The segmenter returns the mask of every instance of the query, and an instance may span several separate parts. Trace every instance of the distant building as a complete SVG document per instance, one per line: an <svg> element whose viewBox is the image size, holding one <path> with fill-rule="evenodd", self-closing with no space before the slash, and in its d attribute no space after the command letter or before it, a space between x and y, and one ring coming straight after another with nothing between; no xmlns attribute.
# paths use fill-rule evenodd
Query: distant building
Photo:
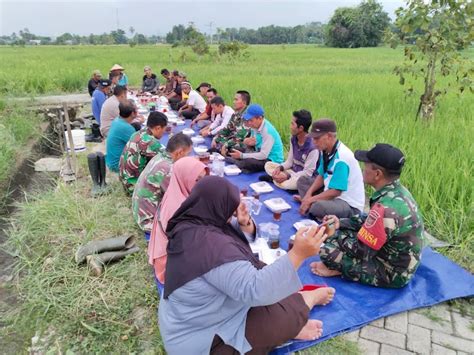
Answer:
<svg viewBox="0 0 474 355"><path fill-rule="evenodd" d="M32 45L39 45L41 44L41 40L29 40L27 44Z"/></svg>

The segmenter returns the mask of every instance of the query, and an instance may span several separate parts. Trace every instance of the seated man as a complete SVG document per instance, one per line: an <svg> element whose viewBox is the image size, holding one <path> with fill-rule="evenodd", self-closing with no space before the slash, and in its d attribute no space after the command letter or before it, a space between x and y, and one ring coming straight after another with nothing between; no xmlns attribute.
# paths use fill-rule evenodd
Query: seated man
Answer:
<svg viewBox="0 0 474 355"><path fill-rule="evenodd" d="M112 84L110 80L100 80L98 86L94 91L92 95L91 106L93 115L96 122L100 125L100 117L103 105L107 99L107 95L110 91L110 87Z"/></svg>
<svg viewBox="0 0 474 355"><path fill-rule="evenodd" d="M351 150L337 139L336 124L332 119L321 119L313 123L310 135L313 139L313 143L320 153L316 177L303 176L298 179L297 186L299 193L294 198L301 202L300 212L303 216L308 213L319 221L326 215L335 215L340 218L353 216L363 211L365 199L364 188L361 169Z"/></svg>
<svg viewBox="0 0 474 355"><path fill-rule="evenodd" d="M207 127L213 122L213 117L212 108L210 103L213 98L217 96L217 90L214 88L208 88L205 95L207 100L207 103L205 111L198 115L191 123L191 127L192 127L197 124L198 128L200 128L202 131Z"/></svg>
<svg viewBox="0 0 474 355"><path fill-rule="evenodd" d="M221 130L227 126L231 118L234 113L234 111L231 107L226 105L222 97L216 96L211 100L210 105L211 103L212 114L214 118L213 122L205 129L201 131L202 136L206 137L210 135L214 136Z"/></svg>
<svg viewBox="0 0 474 355"><path fill-rule="evenodd" d="M175 88L176 82L174 78L167 68L163 68L160 73L165 79L165 85L159 87L159 89L160 95L164 95L166 96L172 93Z"/></svg>
<svg viewBox="0 0 474 355"><path fill-rule="evenodd" d="M226 156L228 150L232 148L242 151L245 151L246 147L244 141L249 135L250 131L244 124L242 117L247 107L250 103L251 99L250 92L243 90L238 90L234 96L233 107L235 111L226 127L219 131L212 141L212 148L215 148L220 151L223 156Z"/></svg>
<svg viewBox="0 0 474 355"><path fill-rule="evenodd" d="M235 164L244 172L251 172L264 171L265 164L269 161L280 164L284 161L283 146L279 133L270 122L264 118L264 109L259 105L253 104L248 107L246 112L243 116L246 125L251 128L251 137L246 140L246 145L251 146L255 148L255 152L251 153L243 153L238 150L232 149L229 154L231 158L229 161Z"/></svg>
<svg viewBox="0 0 474 355"><path fill-rule="evenodd" d="M185 118L185 119L189 119L193 120L197 116L205 111L206 107L206 103L204 99L197 91L193 90L189 82L182 82L181 85L183 94L188 96L185 105L181 107L177 112Z"/></svg>
<svg viewBox="0 0 474 355"><path fill-rule="evenodd" d="M111 79L110 76L118 73L119 75L119 79L117 85L123 86L127 88L128 88L128 78L126 74L124 72L125 69L118 64L116 64L110 69L109 74L109 79Z"/></svg>
<svg viewBox="0 0 474 355"><path fill-rule="evenodd" d="M166 96L172 109L177 111L182 106L184 105L183 99L183 95L181 85L182 82L185 81L186 74L182 72L174 71L173 72L173 76L175 83L175 85L173 91L167 95Z"/></svg>
<svg viewBox="0 0 474 355"><path fill-rule="evenodd" d="M152 72L152 70L150 66L145 66L144 69L144 75L142 79L142 84L141 91L144 92L154 93L158 90L159 84L159 80L156 75Z"/></svg>
<svg viewBox="0 0 474 355"><path fill-rule="evenodd" d="M409 191L400 183L399 179L405 160L402 151L388 144L378 143L369 151L355 151L356 159L365 163L364 170L364 182L373 187L375 191L370 200L370 211L367 218L354 217L350 219L339 219L333 215L325 218L329 223L334 223L334 227L339 230L336 234L329 237L320 251L321 262L315 262L310 265L313 273L325 277L340 275L344 278L366 284L379 287L401 288L407 284L413 276L419 265L422 247L423 222L416 203Z"/></svg>
<svg viewBox="0 0 474 355"><path fill-rule="evenodd" d="M167 119L166 115L160 112L151 112L147 121L147 128L139 131L132 135L121 155L119 167L119 177L124 187L129 194L133 193L135 185L140 174L144 169L148 162L156 155L165 155L165 149L159 141L165 132L167 124Z"/></svg>
<svg viewBox="0 0 474 355"><path fill-rule="evenodd" d="M275 185L282 189L291 190L297 190L297 180L302 176L306 176L311 177L315 169L318 160L319 154L318 150L314 146L312 140L308 133L312 120L311 114L308 110L293 111L293 117L290 126L291 135L289 152L286 160L282 165L272 162L265 163L265 170L268 175L261 176L259 180L266 181L273 181Z"/></svg>
<svg viewBox="0 0 474 355"><path fill-rule="evenodd" d="M100 81L102 77L102 75L99 70L94 70L94 71L91 78L88 83L88 91L91 97L92 97L93 93L99 84Z"/></svg>
<svg viewBox="0 0 474 355"><path fill-rule="evenodd" d="M111 124L114 119L119 116L119 104L127 101L127 89L122 86L118 85L113 88L113 95L106 100L103 105L101 110L100 117L100 130L103 137L107 137Z"/></svg>
<svg viewBox="0 0 474 355"><path fill-rule="evenodd" d="M129 101L127 100L119 104L119 117L112 121L110 128L109 134L106 141L106 164L109 169L114 172L119 172L119 163L122 152L132 135L136 132L135 128L131 125L136 116L136 107Z"/></svg>
<svg viewBox="0 0 474 355"><path fill-rule="evenodd" d="M191 139L187 136L183 134L176 134L170 138L166 147L167 154L159 154L152 158L138 178L132 197L132 211L134 219L141 229L146 233L150 233L152 229L154 217L165 192L167 189L170 181L172 164L181 158L190 154L193 144Z"/></svg>

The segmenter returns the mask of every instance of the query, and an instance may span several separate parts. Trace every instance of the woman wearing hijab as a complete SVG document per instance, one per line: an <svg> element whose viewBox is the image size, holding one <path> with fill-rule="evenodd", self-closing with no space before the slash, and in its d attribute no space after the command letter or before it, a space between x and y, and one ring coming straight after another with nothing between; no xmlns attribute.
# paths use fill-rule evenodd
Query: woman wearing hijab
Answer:
<svg viewBox="0 0 474 355"><path fill-rule="evenodd" d="M165 277L166 255L166 249L168 240L164 232L166 229L169 220L182 203L189 195L193 187L199 179L208 174L208 167L194 157L183 157L173 164L172 169L172 174L168 188L156 213L148 247L149 263L153 265L157 279L163 284Z"/></svg>
<svg viewBox="0 0 474 355"><path fill-rule="evenodd" d="M166 351L170 354L233 354L240 353L265 354L275 347L291 339L312 340L322 336L322 321L308 320L309 312L315 305L324 305L330 302L334 295L334 289L329 287L305 292L298 292L302 286L296 271L306 258L317 254L326 236L324 232L325 227L298 230L292 251L267 266L253 255L246 237L229 223L235 212L242 231L254 231L255 227L240 199L238 188L222 178L213 176L202 178L193 189L190 195L168 222L166 231L169 239L164 292L159 305L160 332L163 338Z"/></svg>

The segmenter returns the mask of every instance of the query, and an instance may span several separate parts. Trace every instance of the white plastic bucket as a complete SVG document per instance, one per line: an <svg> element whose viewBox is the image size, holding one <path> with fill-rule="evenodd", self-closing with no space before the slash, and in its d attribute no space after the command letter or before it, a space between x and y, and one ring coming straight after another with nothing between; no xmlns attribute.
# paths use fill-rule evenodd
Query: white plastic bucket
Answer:
<svg viewBox="0 0 474 355"><path fill-rule="evenodd" d="M80 129L73 129L75 130L71 130L73 143L74 143L74 148L75 152L81 152L86 150L85 133L85 131ZM67 131L65 131L67 149L69 152L70 148L69 137Z"/></svg>

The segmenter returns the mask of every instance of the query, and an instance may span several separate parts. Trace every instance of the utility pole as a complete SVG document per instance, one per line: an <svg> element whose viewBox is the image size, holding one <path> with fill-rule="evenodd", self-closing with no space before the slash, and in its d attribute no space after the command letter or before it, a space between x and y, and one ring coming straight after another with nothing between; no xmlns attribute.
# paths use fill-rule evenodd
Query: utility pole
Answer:
<svg viewBox="0 0 474 355"><path fill-rule="evenodd" d="M116 20L117 30L120 29L119 22L119 11L117 7L116 10Z"/></svg>
<svg viewBox="0 0 474 355"><path fill-rule="evenodd" d="M210 39L210 43L212 46L213 42L213 38L212 29L214 24L212 21L206 26L209 27Z"/></svg>

